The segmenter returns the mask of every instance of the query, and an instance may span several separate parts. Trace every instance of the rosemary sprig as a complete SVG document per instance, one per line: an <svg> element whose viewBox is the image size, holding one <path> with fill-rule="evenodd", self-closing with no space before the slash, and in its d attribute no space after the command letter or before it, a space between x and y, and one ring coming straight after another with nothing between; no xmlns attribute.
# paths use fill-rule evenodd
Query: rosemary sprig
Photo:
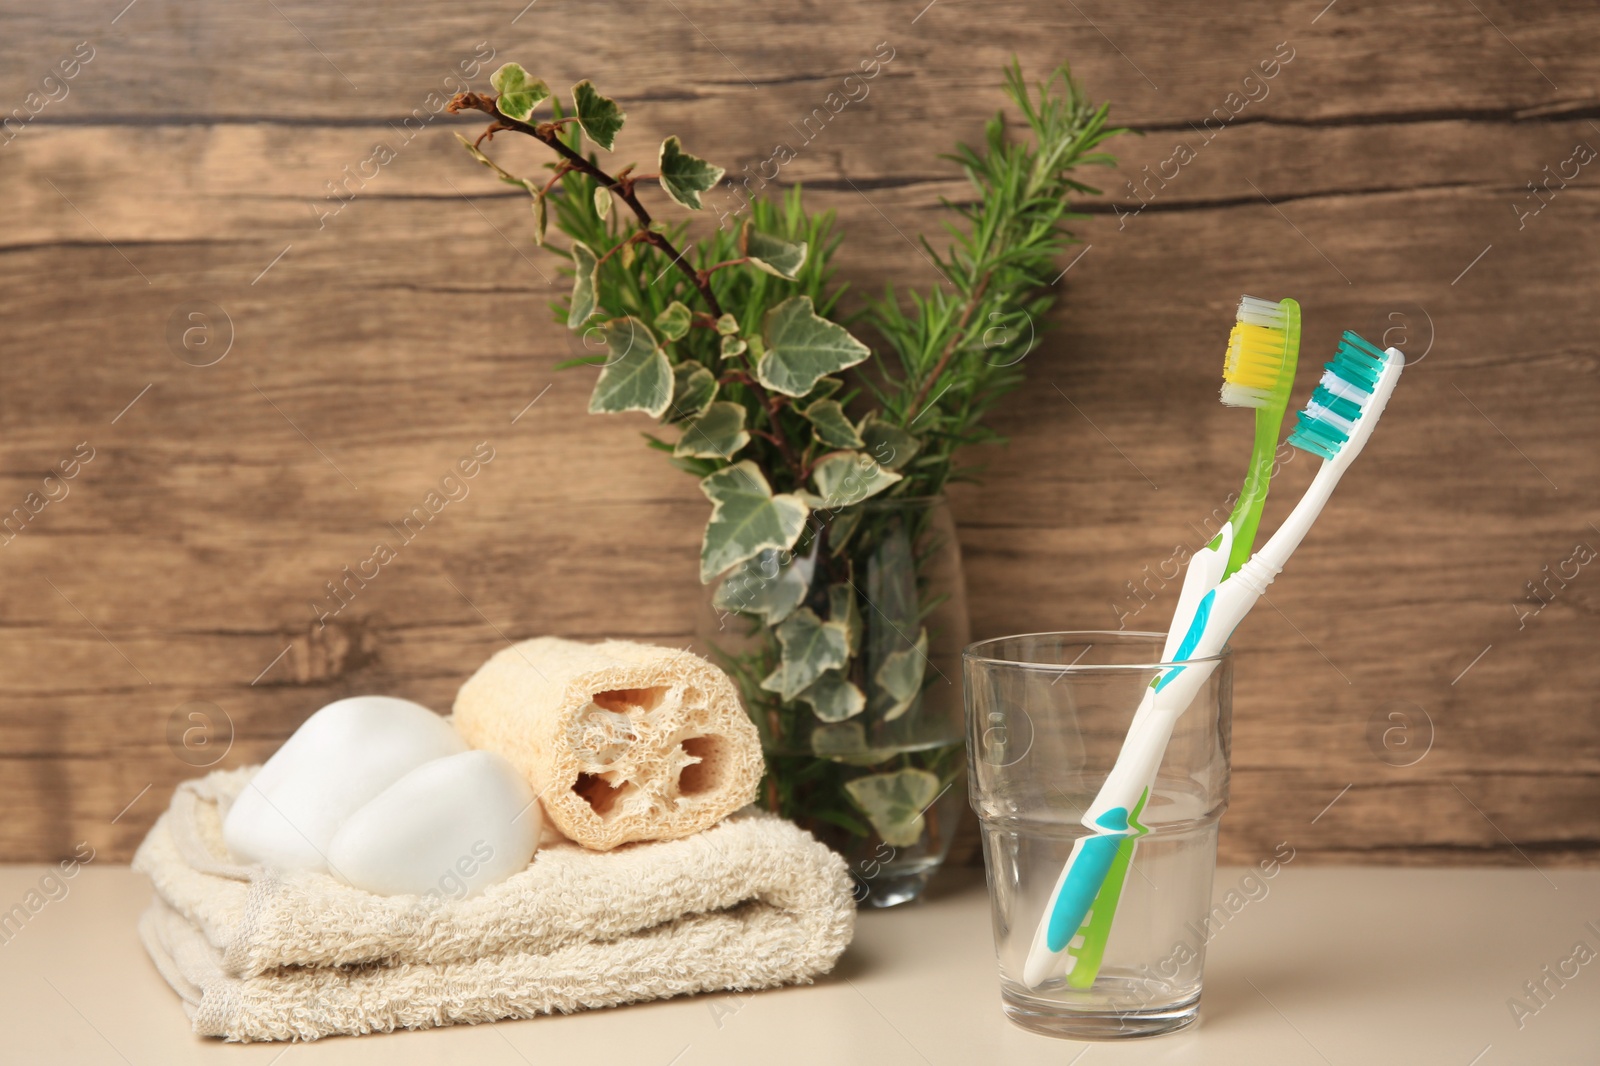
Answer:
<svg viewBox="0 0 1600 1066"><path fill-rule="evenodd" d="M982 150L963 145L949 158L960 164L975 194L969 202L942 201L966 226L945 225L952 241L942 253L923 237L921 243L954 292L936 289L901 300L892 289L871 307L868 317L896 356L898 372L888 372L873 391L889 416L917 436L922 446L903 493L936 495L951 477L953 453L962 446L1003 439L983 425L984 416L1024 379L1021 363L1035 346L1055 297L1060 253L1078 241L1066 224L1085 217L1070 210L1071 195L1100 193L1071 176L1081 166L1114 164L1112 157L1095 149L1123 129L1106 128L1108 105L1092 106L1065 64L1031 90L1015 62L1005 71L1004 90L1020 112L1029 136L1015 139L1003 113L987 122Z"/></svg>

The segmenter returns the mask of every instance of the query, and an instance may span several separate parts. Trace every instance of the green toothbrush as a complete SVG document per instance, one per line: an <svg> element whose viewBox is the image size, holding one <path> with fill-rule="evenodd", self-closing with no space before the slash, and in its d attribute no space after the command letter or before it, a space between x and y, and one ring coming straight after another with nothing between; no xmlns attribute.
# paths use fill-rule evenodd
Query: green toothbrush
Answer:
<svg viewBox="0 0 1600 1066"><path fill-rule="evenodd" d="M1225 405L1255 408L1255 439L1245 480L1225 529L1232 531L1232 548L1222 575L1204 575L1191 564L1184 591L1169 632L1181 635L1189 630L1194 608L1206 589L1188 589L1190 576L1214 586L1217 580L1232 575L1249 559L1266 501L1280 432L1296 371L1301 329L1299 304L1291 298L1275 303L1246 295L1241 298L1226 354L1221 399ZM1149 831L1137 820L1149 798L1148 790L1128 818L1131 834L1121 840L1103 883L1073 940L1082 942L1066 951L1075 959L1066 978L1070 988L1090 988L1098 974L1138 837ZM1224 542L1223 531L1207 547L1216 551Z"/></svg>

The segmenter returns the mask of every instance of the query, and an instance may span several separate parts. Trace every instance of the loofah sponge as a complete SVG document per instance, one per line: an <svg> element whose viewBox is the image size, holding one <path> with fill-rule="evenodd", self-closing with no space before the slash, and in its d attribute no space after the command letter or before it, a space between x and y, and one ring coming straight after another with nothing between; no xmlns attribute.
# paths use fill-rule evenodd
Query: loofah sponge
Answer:
<svg viewBox="0 0 1600 1066"><path fill-rule="evenodd" d="M556 830L589 849L607 850L628 842L682 838L707 828L754 799L764 767L758 734L744 711L732 682L722 671L690 652L623 641L590 644L543 636L498 652L463 685L454 704L454 724L469 745L501 754L526 775Z"/></svg>

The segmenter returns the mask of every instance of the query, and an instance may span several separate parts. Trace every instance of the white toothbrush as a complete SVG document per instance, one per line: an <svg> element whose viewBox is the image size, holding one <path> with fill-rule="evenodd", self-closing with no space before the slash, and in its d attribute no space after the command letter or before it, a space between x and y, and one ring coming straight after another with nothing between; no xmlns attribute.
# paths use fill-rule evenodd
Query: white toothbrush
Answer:
<svg viewBox="0 0 1600 1066"><path fill-rule="evenodd" d="M1172 627L1162 661L1206 659L1218 655L1235 628L1276 577L1305 536L1343 474L1369 438L1403 371L1404 356L1394 347L1383 352L1347 331L1288 442L1325 460L1308 489L1276 533L1240 570L1200 596L1187 631L1174 654ZM1150 682L1114 766L1081 822L1092 832L1077 841L1052 892L1032 942L1022 979L1035 988L1071 967L1069 947L1101 887L1123 837L1144 833L1137 821L1176 722L1216 668L1214 661L1174 667ZM1186 577L1177 620L1190 593L1191 576ZM1215 564L1200 551L1190 563L1192 576L1196 563Z"/></svg>

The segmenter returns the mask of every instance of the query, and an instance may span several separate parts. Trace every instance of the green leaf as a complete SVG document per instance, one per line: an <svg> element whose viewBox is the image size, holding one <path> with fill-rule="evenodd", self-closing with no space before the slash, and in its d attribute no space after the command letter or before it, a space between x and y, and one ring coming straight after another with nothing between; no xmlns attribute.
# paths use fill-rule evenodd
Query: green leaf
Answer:
<svg viewBox="0 0 1600 1066"><path fill-rule="evenodd" d="M859 448L864 444L838 402L830 399L823 399L813 403L802 411L803 416L812 424L817 440L830 448Z"/></svg>
<svg viewBox="0 0 1600 1066"><path fill-rule="evenodd" d="M856 655L859 650L862 631L862 620L854 589L850 583L837 583L829 586L828 590L829 604L829 620L839 625L845 630L851 656Z"/></svg>
<svg viewBox="0 0 1600 1066"><path fill-rule="evenodd" d="M686 305L674 299L655 319L654 326L666 341L677 341L687 334L692 320L692 314Z"/></svg>
<svg viewBox="0 0 1600 1066"><path fill-rule="evenodd" d="M542 193L536 193L533 197L532 209L535 222L535 244L543 248L545 242L548 220L546 200Z"/></svg>
<svg viewBox="0 0 1600 1066"><path fill-rule="evenodd" d="M730 313L725 313L718 318L716 325L716 331L721 335L725 336L735 334L739 331L739 324L737 318Z"/></svg>
<svg viewBox="0 0 1600 1066"><path fill-rule="evenodd" d="M806 242L792 243L764 233L755 228L752 221L746 220L741 230L740 247L743 255L750 259L752 264L765 272L789 280L796 280L797 273L805 263L808 247Z"/></svg>
<svg viewBox="0 0 1600 1066"><path fill-rule="evenodd" d="M684 424L683 434L674 451L676 457L715 458L729 460L751 440L750 435L745 428L746 411L743 405L726 401L717 401L710 404L702 414Z"/></svg>
<svg viewBox="0 0 1600 1066"><path fill-rule="evenodd" d="M844 383L841 379L832 377L825 377L818 380L808 395L813 401L828 399L834 395L842 388Z"/></svg>
<svg viewBox="0 0 1600 1066"><path fill-rule="evenodd" d="M647 327L637 319L630 316L608 321L600 327L608 352L608 361L601 371L588 405L589 413L615 413L632 410L643 411L658 418L666 411L673 392L673 373L666 356Z"/></svg>
<svg viewBox="0 0 1600 1066"><path fill-rule="evenodd" d="M860 507L854 507L835 512L828 525L830 554L837 556L841 554L860 525L865 513Z"/></svg>
<svg viewBox="0 0 1600 1066"><path fill-rule="evenodd" d="M826 671L844 665L848 653L846 636L842 628L823 622L810 608L800 608L788 617L775 631L782 648L779 667L760 684L763 690L779 693L785 701L792 700L814 682Z"/></svg>
<svg viewBox="0 0 1600 1066"><path fill-rule="evenodd" d="M535 189L530 182L515 176L505 170L492 160L472 141L457 133L456 138L471 155L481 164L495 173L501 181L527 189L532 193Z"/></svg>
<svg viewBox="0 0 1600 1066"><path fill-rule="evenodd" d="M505 63L491 75L491 83L498 94L495 107L503 115L516 121L527 122L538 105L550 96L550 91L544 81L530 76L523 67L515 63Z"/></svg>
<svg viewBox="0 0 1600 1066"><path fill-rule="evenodd" d="M882 420L874 412L867 415L858 426L858 432L864 443L864 450L885 469L898 470L913 458L920 448L920 443L915 436L904 429Z"/></svg>
<svg viewBox="0 0 1600 1066"><path fill-rule="evenodd" d="M574 86L572 92L576 116L580 125L589 138L605 150L610 151L614 148L615 137L622 127L625 115L613 100L598 93L590 80L585 79Z"/></svg>
<svg viewBox="0 0 1600 1066"><path fill-rule="evenodd" d="M697 210L701 208L700 194L716 186L726 171L683 151L678 136L666 137L661 146L659 161L660 184L672 199L688 209Z"/></svg>
<svg viewBox="0 0 1600 1066"><path fill-rule="evenodd" d="M674 385L673 398L667 416L667 421L679 421L701 415L717 394L720 388L713 375L700 362L693 360L686 360L673 367Z"/></svg>
<svg viewBox="0 0 1600 1066"><path fill-rule="evenodd" d="M750 460L743 460L708 476L700 482L701 491L712 501L713 511L703 538L700 569L702 583L707 583L718 574L768 548L787 550L792 547L804 529L808 510L799 499L787 494L774 495L758 466Z"/></svg>
<svg viewBox="0 0 1600 1066"><path fill-rule="evenodd" d="M819 723L812 728L811 739L812 752L818 756L836 762L859 767L874 767L899 755L901 751L894 749L876 749L868 747L864 728L860 721L851 720L837 723ZM866 836L872 831L863 825L857 835Z"/></svg>
<svg viewBox="0 0 1600 1066"><path fill-rule="evenodd" d="M810 297L801 295L790 298L767 312L763 321L765 350L756 366L756 376L768 388L795 398L806 395L822 377L861 363L871 354L870 349L841 326L815 314Z"/></svg>
<svg viewBox="0 0 1600 1066"><path fill-rule="evenodd" d="M861 722L848 721L817 725L811 733L812 752L820 758L854 761L848 757L859 757L868 752L864 730ZM868 835L865 831L857 835Z"/></svg>
<svg viewBox="0 0 1600 1066"><path fill-rule="evenodd" d="M593 199L597 216L603 221L608 218L612 203L612 194L606 186L596 186Z"/></svg>
<svg viewBox="0 0 1600 1066"><path fill-rule="evenodd" d="M927 770L908 768L891 773L861 776L845 783L845 790L861 809L884 842L893 848L913 847L921 838L925 824L923 812L940 794L939 778Z"/></svg>
<svg viewBox="0 0 1600 1066"><path fill-rule="evenodd" d="M576 330L582 328L596 310L596 299L598 258L588 246L576 240L571 251L575 274L573 287L566 324L569 329Z"/></svg>
<svg viewBox="0 0 1600 1066"><path fill-rule="evenodd" d="M747 351L748 346L744 339L734 335L728 335L721 338L720 351L723 358L732 358L743 354Z"/></svg>
<svg viewBox="0 0 1600 1066"><path fill-rule="evenodd" d="M881 492L901 479L902 475L885 470L866 454L858 451L841 451L827 454L819 460L813 471L812 480L827 509L838 509L859 503Z"/></svg>
<svg viewBox="0 0 1600 1066"><path fill-rule="evenodd" d="M925 627L920 629L916 644L896 651L885 656L874 680L878 688L888 695L890 701L884 713L884 721L892 721L909 710L920 693L927 663L928 635Z"/></svg>
<svg viewBox="0 0 1600 1066"><path fill-rule="evenodd" d="M774 549L767 549L735 568L719 586L713 597L713 606L719 609L760 617L767 627L775 626L788 617L805 599L809 586L812 563L804 559L793 559L787 566L781 563L782 553Z"/></svg>
<svg viewBox="0 0 1600 1066"><path fill-rule="evenodd" d="M839 670L830 669L799 694L798 698L810 704L817 717L826 722L840 722L859 714L866 708L865 696L858 687L845 678Z"/></svg>

